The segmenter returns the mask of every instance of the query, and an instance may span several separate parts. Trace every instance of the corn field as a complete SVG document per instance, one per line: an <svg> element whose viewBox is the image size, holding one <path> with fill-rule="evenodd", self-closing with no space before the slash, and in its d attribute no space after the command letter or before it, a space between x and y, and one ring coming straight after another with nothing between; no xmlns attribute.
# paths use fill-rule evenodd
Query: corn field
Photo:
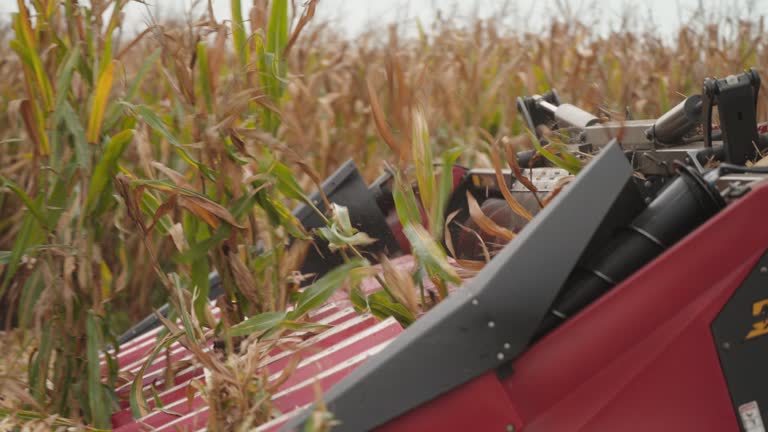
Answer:
<svg viewBox="0 0 768 432"><path fill-rule="evenodd" d="M5 330L0 340L0 430L66 428L109 429L116 385L138 378L120 376L108 360L103 370L98 364L116 344L117 335L168 301L182 325L166 319L166 333L154 352L158 356L171 341L183 340L219 383L209 401L220 408L208 430L242 430L270 419L269 388L256 366L266 339L309 327L304 315L339 286L353 286L373 271L356 248L369 240L346 230L343 208L323 216L328 224L325 237L355 238L339 245L350 256L346 263L302 292L296 273L310 244L310 235L289 211L299 204L313 205L306 196L349 157L354 159L368 181L379 175L385 164L398 169L401 185L414 181L433 194L418 197L429 213L425 227L415 221L408 239L439 250L446 193L439 178L426 168L435 159L489 168L499 156L491 143L526 132L515 105L515 98L557 88L561 98L605 118L655 118L689 95L698 92L705 76L724 76L753 66L762 72L768 65L768 39L763 20L701 19L682 24L672 40L653 33L617 32L601 35L576 17L562 16L538 34L503 27L502 19L441 20L410 35L396 25L351 39L313 15L323 0L300 4L283 0L231 0L232 21L218 21L206 10L190 22L163 21L129 38L124 35L121 11L130 0L92 0L89 7L75 0L18 0L19 11L0 32L0 254L0 317ZM442 250L419 258L437 283L461 283ZM398 295L410 281L385 273L381 282L412 319L420 314L415 300ZM222 319L214 320L208 304L208 275L215 270L223 277ZM202 351L198 345L210 337L222 341L223 356ZM140 414L146 407L141 389L132 392L131 406ZM760 93L758 118L768 109L764 91Z"/></svg>

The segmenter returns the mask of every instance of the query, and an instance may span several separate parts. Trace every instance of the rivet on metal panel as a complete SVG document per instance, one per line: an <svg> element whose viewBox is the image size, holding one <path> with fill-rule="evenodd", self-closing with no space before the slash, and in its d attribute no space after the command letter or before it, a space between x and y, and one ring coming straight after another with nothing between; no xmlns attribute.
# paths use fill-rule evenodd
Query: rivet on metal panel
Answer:
<svg viewBox="0 0 768 432"><path fill-rule="evenodd" d="M477 299L473 299L471 302L473 306L477 306L479 303Z"/></svg>
<svg viewBox="0 0 768 432"><path fill-rule="evenodd" d="M487 325L488 325L489 328L494 328L495 326L495 322L493 321L489 321Z"/></svg>
<svg viewBox="0 0 768 432"><path fill-rule="evenodd" d="M503 360L505 356L504 355L503 353L499 352L497 355L497 359L499 360Z"/></svg>
<svg viewBox="0 0 768 432"><path fill-rule="evenodd" d="M760 272L763 273L768 273L768 267L764 266L760 268Z"/></svg>
<svg viewBox="0 0 768 432"><path fill-rule="evenodd" d="M511 348L511 344L509 343L504 343L503 347L504 347L505 350L507 350Z"/></svg>
<svg viewBox="0 0 768 432"><path fill-rule="evenodd" d="M506 432L515 432L516 430L515 426L512 424L510 424L506 426Z"/></svg>

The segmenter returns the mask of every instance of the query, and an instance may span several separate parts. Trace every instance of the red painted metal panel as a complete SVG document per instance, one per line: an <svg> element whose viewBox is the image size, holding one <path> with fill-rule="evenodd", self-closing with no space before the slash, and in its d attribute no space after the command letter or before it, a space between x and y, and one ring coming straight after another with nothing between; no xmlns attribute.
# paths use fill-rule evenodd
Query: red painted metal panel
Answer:
<svg viewBox="0 0 768 432"><path fill-rule="evenodd" d="M275 371L282 370L288 363L295 354L302 358L314 355L372 326L376 323L376 319L369 315L354 318L335 327L322 334L308 340L300 348L306 348L297 353L289 352L278 352L273 359L268 360L268 366L271 371Z"/></svg>
<svg viewBox="0 0 768 432"><path fill-rule="evenodd" d="M321 350L354 333L370 326L376 321L371 316L364 318L358 317L351 308L325 317L317 322L325 324L338 324L334 328L305 342L305 345L314 345L313 349ZM184 368L179 367L180 362L193 362L193 356L184 348L177 343L170 346L170 366L180 370L181 375L174 376L173 386L199 375L191 372L199 368L191 365ZM152 383L157 388L164 388L166 376L165 369L169 365L166 356L156 358L143 377L143 386L147 389ZM123 400L122 407L127 407L127 398L132 382L117 388L116 392ZM270 367L282 369L288 361L287 355L280 356L281 349L276 349L270 354L277 357L279 363ZM129 371L136 374L145 360L141 359L120 369L123 371ZM209 350L213 344L209 343Z"/></svg>
<svg viewBox="0 0 768 432"><path fill-rule="evenodd" d="M280 391L275 395L275 405L284 412L290 412L313 401L315 396L313 384L317 378L325 390L363 362L367 357L380 349L403 330L393 318L380 322L370 315L359 316L352 308L340 309L331 303L310 315L310 320L334 326L318 335L307 334L307 338L299 343L297 352L285 352L280 349L272 349L265 365L272 374L270 379L276 379L291 359L296 356L303 359L289 379L281 385ZM188 393L191 379L196 379L204 383L205 379L203 369L194 363L191 354L177 343L170 348L172 364L189 361L190 365L175 375L172 389L157 391L164 410L153 411L142 419L134 420L127 403L127 396L130 389L130 383L118 389L118 395L123 396L122 409L111 417L115 431L126 432L179 427L193 429L204 427L207 421L207 407L203 398L195 394L190 401ZM158 390L165 387L164 369L168 364L165 355L150 367L144 378L145 390L152 383ZM143 351L147 355L154 341L153 336L139 341L140 349L134 349L130 363L123 363L123 371L131 370L135 372L144 361L137 354ZM150 407L154 407L154 400L149 400Z"/></svg>
<svg viewBox="0 0 768 432"><path fill-rule="evenodd" d="M151 351L157 339L157 336L163 327L158 327L136 337L128 342L123 344L117 356L118 367L123 370L130 364L144 359ZM219 307L212 307L211 311L214 318L219 318L220 312ZM101 364L103 367L105 363L102 358ZM177 319L177 324L181 325L181 321Z"/></svg>
<svg viewBox="0 0 768 432"><path fill-rule="evenodd" d="M734 204L622 284L545 338L515 362L515 372L505 384L527 424L526 431L576 430L580 431L620 429L624 431L670 430L737 431L738 427L710 331L710 324L768 246L768 227L758 219L768 212L768 186L763 186Z"/></svg>
<svg viewBox="0 0 768 432"><path fill-rule="evenodd" d="M301 362L286 382L281 385L281 390L287 389L310 379L319 374L352 357L373 347L392 339L403 330L396 321L391 319L379 323L333 345L317 354L310 356ZM175 412L175 405L186 402L189 383L188 381L167 391L159 393L159 397L164 407ZM126 408L113 415L113 427L119 427L133 422L130 409ZM277 379L282 372L282 368L274 368L270 363L267 367L274 372L270 379ZM203 370L196 367L194 377L204 382ZM150 407L154 407L154 400L149 400ZM312 349L313 345L307 345L304 349Z"/></svg>
<svg viewBox="0 0 768 432"><path fill-rule="evenodd" d="M288 388L310 379L326 370L330 369L339 363L369 349L392 339L403 331L400 326L395 320L388 320L348 338L332 346L317 355L304 359L297 369L288 378L281 388Z"/></svg>
<svg viewBox="0 0 768 432"><path fill-rule="evenodd" d="M513 421L516 429L531 432L590 431L735 431L739 430L710 329L710 324L768 247L768 227L760 220L768 211L768 186L763 186L734 204L620 285L540 341L514 362L512 375L501 383L491 372L410 412L382 427L382 431L440 430L445 431L480 430L500 430L506 422ZM499 397L497 390L499 384L506 389L507 397Z"/></svg>
<svg viewBox="0 0 768 432"><path fill-rule="evenodd" d="M357 367L370 356L380 351L389 342L385 342L342 362L337 363L333 368L326 370L314 377L274 395L273 400L274 405L283 412L295 410L312 402L315 398L314 384L318 382L323 390L327 390ZM167 432L188 429L192 430L201 427L206 424L208 416L208 408L204 406L198 410L182 417L178 417L172 421L167 423L163 427L158 428L158 432Z"/></svg>
<svg viewBox="0 0 768 432"><path fill-rule="evenodd" d="M347 334L354 334L357 330L371 326L375 322L371 316L361 317L344 312L345 321L328 331L304 341L300 346L314 353L322 350L326 346L332 345ZM174 385L202 376L202 371L199 366L190 365L175 376ZM144 375L144 386L148 387L152 383L157 388L164 388L165 371L156 367L153 372ZM272 358L267 360L269 367L273 370L279 370L287 364L291 353L275 351ZM117 389L118 395L127 398L131 383ZM319 322L338 322L338 319L329 316ZM185 351L184 361L192 361L192 355ZM159 394L164 404L168 404L164 392ZM165 360L161 358L157 362L166 366ZM127 407L127 402L124 402L124 407Z"/></svg>
<svg viewBox="0 0 768 432"><path fill-rule="evenodd" d="M497 377L495 371L491 371L402 416L376 429L377 432L411 432L434 431L498 431L519 430L522 422L515 410L509 396L504 387Z"/></svg>

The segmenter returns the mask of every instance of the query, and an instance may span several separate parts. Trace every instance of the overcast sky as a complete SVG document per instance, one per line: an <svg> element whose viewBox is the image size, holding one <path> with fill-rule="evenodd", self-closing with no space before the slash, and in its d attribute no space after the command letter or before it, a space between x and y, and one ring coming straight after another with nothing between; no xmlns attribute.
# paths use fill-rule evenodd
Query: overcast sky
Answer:
<svg viewBox="0 0 768 432"><path fill-rule="evenodd" d="M569 3L573 10L590 22L599 20L603 26L618 22L623 12L630 11L646 25L653 25L663 34L672 34L680 22L688 19L700 3L711 13L721 17L723 13L742 17L768 14L768 1L760 0L562 0L362 0L320 0L317 17L334 21L338 27L353 36L363 30L393 22L413 24L417 17L426 25L435 17L436 10L451 11L460 16L475 15L486 16L498 13L505 4L508 8L510 19L508 25L525 30L536 30L551 17L559 14L557 4ZM180 13L188 8L194 0L145 0L158 9L160 16ZM147 7L133 1L125 10L129 27L142 30L146 22ZM218 20L229 19L230 0L213 0L214 9ZM0 0L0 20L7 21L16 9L16 1ZM250 0L242 0L245 15ZM205 0L197 2L205 4Z"/></svg>

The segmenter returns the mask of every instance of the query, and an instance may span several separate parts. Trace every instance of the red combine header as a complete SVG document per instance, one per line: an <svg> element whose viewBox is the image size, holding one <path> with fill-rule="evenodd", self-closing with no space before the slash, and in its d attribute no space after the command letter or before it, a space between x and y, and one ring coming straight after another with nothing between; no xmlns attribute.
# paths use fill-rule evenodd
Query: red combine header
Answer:
<svg viewBox="0 0 768 432"><path fill-rule="evenodd" d="M493 171L454 168L453 194L444 214L456 214L448 228L458 245L456 259L476 259L481 249L465 235L471 223L468 194L485 210L495 209L508 192L536 216L529 224L508 212L498 212L493 218L518 235L501 249L478 274L404 330L397 321L357 313L341 292L310 316L311 321L330 327L321 333L298 334L293 349L274 347L262 364L279 388L272 401L280 414L257 431L303 430L317 398L317 385L323 390L322 400L339 424L333 431L479 431L520 432L678 430L764 432L768 397L765 367L768 362L768 228L768 168L757 162L768 144L765 127L757 124L756 105L761 79L754 70L720 79L706 79L701 95L692 95L657 120L604 121L577 107L561 102L555 91L518 100L519 112L533 132L545 127L568 138L568 147L575 153L595 156L544 209L538 203L570 174L531 152L517 154L527 182L506 171L500 185ZM144 372L143 387L159 389L149 401L154 410L142 418L133 418L127 400L130 383L117 391L127 401L112 419L116 431L205 431L210 410L192 381L206 382L207 372L186 349L176 343ZM395 210L389 173L367 186L350 162L326 181L322 188L331 202L348 207L353 226L379 240L366 252L394 257L394 264L409 270L412 259ZM135 373L147 359L159 331L159 321L149 318L124 335L117 359L122 372ZM343 261L320 241L303 266L304 272L322 274ZM304 206L294 213L308 229L322 226L322 220ZM287 379L280 374L293 361L297 365ZM379 285L365 280L363 290L374 291ZM212 295L216 295L217 277L212 278ZM178 365L171 375L166 368Z"/></svg>

